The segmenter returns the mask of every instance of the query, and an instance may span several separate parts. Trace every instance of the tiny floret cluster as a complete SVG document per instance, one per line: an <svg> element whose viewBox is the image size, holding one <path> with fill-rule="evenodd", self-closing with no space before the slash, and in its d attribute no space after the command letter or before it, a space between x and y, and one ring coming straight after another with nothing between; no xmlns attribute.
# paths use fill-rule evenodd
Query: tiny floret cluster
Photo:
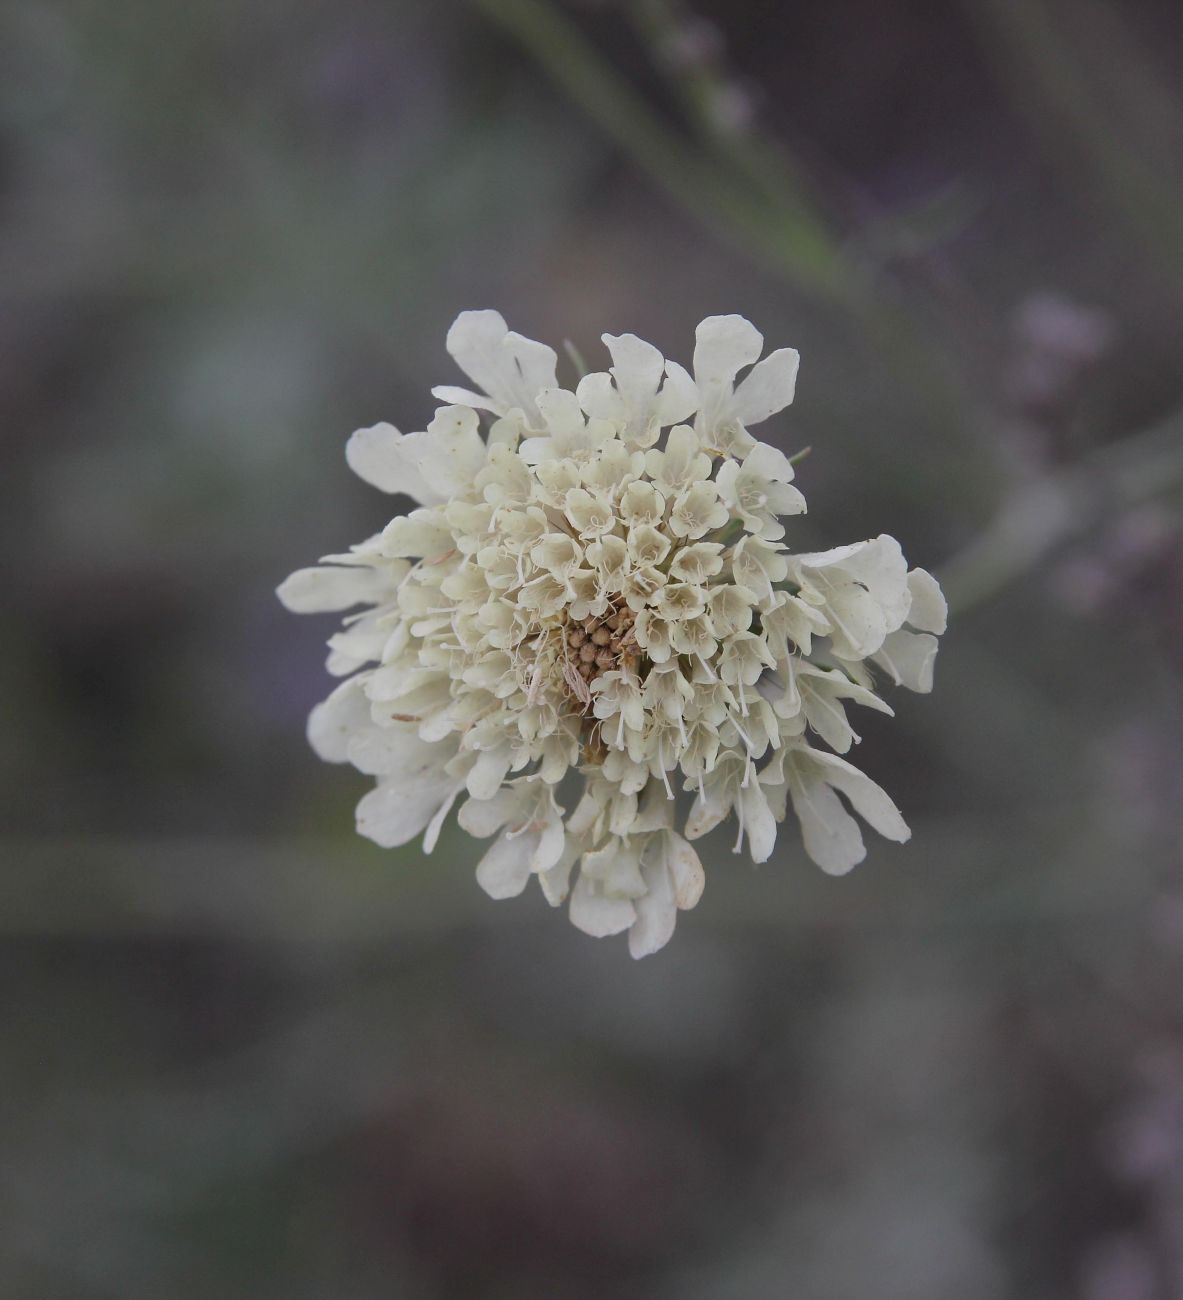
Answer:
<svg viewBox="0 0 1183 1300"><path fill-rule="evenodd" d="M323 760L349 763L377 781L357 806L357 830L385 847L420 837L430 853L453 806L462 829L489 840L476 879L493 899L519 895L534 876L548 901L594 937L625 932L634 957L652 953L670 940L678 910L694 907L704 890L704 869L692 842L731 818L736 847L765 862L791 805L808 855L829 873L845 873L866 854L856 813L885 838L903 842L910 831L888 795L844 757L858 739L846 714L851 704L892 713L875 689L880 680L927 692L947 610L937 582L923 569L909 570L898 543L886 534L822 552L795 553L785 539L805 504L790 458L749 430L792 402L799 355L783 348L761 359L762 335L742 316L711 316L697 327L692 374L634 335L602 336L613 364L562 388L553 349L510 331L494 310L461 313L447 336L447 349L475 387L435 387L441 405L424 431L405 434L385 422L353 433L345 450L349 466L372 486L416 502L378 535L289 577L278 591L295 612L353 611L330 641L329 672L343 680L309 718L310 743Z"/></svg>

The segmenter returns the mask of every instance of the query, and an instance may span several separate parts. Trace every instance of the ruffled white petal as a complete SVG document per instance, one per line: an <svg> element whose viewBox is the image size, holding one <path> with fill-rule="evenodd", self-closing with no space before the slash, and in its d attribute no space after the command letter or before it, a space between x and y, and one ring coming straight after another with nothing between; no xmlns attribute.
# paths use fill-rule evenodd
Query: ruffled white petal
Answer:
<svg viewBox="0 0 1183 1300"><path fill-rule="evenodd" d="M412 779L390 778L382 781L358 803L356 814L357 831L384 848L398 847L410 842L426 829L443 804L448 804L455 796L455 786L441 784L441 773L437 770L421 772Z"/></svg>
<svg viewBox="0 0 1183 1300"><path fill-rule="evenodd" d="M508 330L503 318L497 311L465 311L457 317L447 336L447 349L459 366L486 394L489 402L476 402L502 415L515 408L522 410L528 418L537 417L536 396L541 389L555 386L556 354L553 349Z"/></svg>
<svg viewBox="0 0 1183 1300"><path fill-rule="evenodd" d="M927 632L939 635L946 631L948 607L945 597L936 579L924 569L914 568L907 575L908 588L911 595L911 603L907 617L908 623L918 631Z"/></svg>
<svg viewBox="0 0 1183 1300"><path fill-rule="evenodd" d="M794 557L791 565L800 580L804 599L817 605L829 622L835 654L841 659L858 660L876 653L887 635L904 624L912 598L908 587L906 562L897 541L885 534L866 542Z"/></svg>
<svg viewBox="0 0 1183 1300"><path fill-rule="evenodd" d="M834 790L840 790L858 813L884 837L899 842L907 841L910 833L897 808L882 789L857 769L841 758L802 746L787 754L784 770L790 797L801 825L805 847L811 858L824 870L832 874L843 874L864 858L865 849L858 824L843 806Z"/></svg>
<svg viewBox="0 0 1183 1300"><path fill-rule="evenodd" d="M634 904L636 918L629 929L629 949L631 957L638 959L658 951L672 938L676 926L677 905L672 877L663 853L644 863L641 869L646 892Z"/></svg>
<svg viewBox="0 0 1183 1300"><path fill-rule="evenodd" d="M791 404L794 398L800 355L795 349L785 348L774 352L754 366L748 375L735 388L732 412L744 426L756 425Z"/></svg>
<svg viewBox="0 0 1183 1300"><path fill-rule="evenodd" d="M309 742L314 751L323 761L338 763L349 761L349 747L353 736L371 729L370 704L365 692L366 674L360 674L344 681L322 702L314 707L308 719L307 732Z"/></svg>
<svg viewBox="0 0 1183 1300"><path fill-rule="evenodd" d="M355 566L324 566L301 569L290 575L277 589L277 595L287 609L296 613L312 613L341 611L360 604L376 604L389 595L392 587L389 575L381 570L359 565Z"/></svg>
<svg viewBox="0 0 1183 1300"><path fill-rule="evenodd" d="M888 635L879 650L873 657L873 661L888 672L894 682L918 693L930 693L933 686L935 660L938 648L937 637L928 633L914 633L907 630L898 630Z"/></svg>
<svg viewBox="0 0 1183 1300"><path fill-rule="evenodd" d="M521 800L519 791L514 787L504 787L487 799L470 798L462 807L458 817L461 827L473 835L483 838L494 834L508 821L520 812Z"/></svg>
<svg viewBox="0 0 1183 1300"><path fill-rule="evenodd" d="M469 489L487 462L487 448L478 430L479 420L475 410L463 404L441 407L410 453L423 479L444 501L460 495Z"/></svg>
<svg viewBox="0 0 1183 1300"><path fill-rule="evenodd" d="M627 409L645 408L652 400L660 386L665 368L665 359L657 348L632 334L613 335L604 333L602 339L613 360L611 372Z"/></svg>
<svg viewBox="0 0 1183 1300"><path fill-rule="evenodd" d="M406 516L399 516L391 521L381 535L384 554L394 558L421 558L429 560L445 554L454 549L454 536L445 519L438 513L428 510L417 510Z"/></svg>
<svg viewBox="0 0 1183 1300"><path fill-rule="evenodd" d="M459 785L455 785L450 789L444 801L435 812L424 831L422 845L425 854L431 854L437 843L444 824L453 806L463 787Z"/></svg>
<svg viewBox="0 0 1183 1300"><path fill-rule="evenodd" d="M446 349L458 366L487 394L500 402L503 395L502 387L506 366L506 360L503 345L509 328L500 313L492 310L475 310L460 313L450 328L446 338Z"/></svg>
<svg viewBox="0 0 1183 1300"><path fill-rule="evenodd" d="M488 895L496 900L514 897L522 893L531 875L531 859L537 843L537 834L524 833L514 838L504 835L499 836L479 862L476 873L478 882Z"/></svg>
<svg viewBox="0 0 1183 1300"><path fill-rule="evenodd" d="M667 861L674 887L675 899L680 910L691 910L700 901L705 885L705 872L699 855L686 840L675 832L669 830L666 834Z"/></svg>
<svg viewBox="0 0 1183 1300"><path fill-rule="evenodd" d="M666 360L666 379L656 403L656 414L658 422L663 428L688 420L698 408L699 398L697 387L693 378L680 364Z"/></svg>
<svg viewBox="0 0 1183 1300"><path fill-rule="evenodd" d="M346 446L346 462L358 476L384 492L409 496L424 505L432 505L443 501L444 497L429 487L414 463L406 454L405 446L406 436L387 422L354 431Z"/></svg>
<svg viewBox="0 0 1183 1300"><path fill-rule="evenodd" d="M425 773L442 771L444 765L456 752L456 743L447 741L423 741L414 723L391 724L384 726L375 725L367 718L368 725L356 729L350 737L347 746L347 759L362 773L396 781L417 779Z"/></svg>
<svg viewBox="0 0 1183 1300"><path fill-rule="evenodd" d="M501 410L501 404L483 394L457 386L447 385L436 385L431 390L432 396L442 402L455 405L465 406L476 410L497 412Z"/></svg>
<svg viewBox="0 0 1183 1300"><path fill-rule="evenodd" d="M725 393L730 398L734 379L741 369L757 361L763 346L763 335L745 318L738 315L722 315L706 318L697 328L693 363L695 379L706 411Z"/></svg>
<svg viewBox="0 0 1183 1300"><path fill-rule="evenodd" d="M753 777L745 788L741 788L739 800L743 816L743 826L749 840L749 849L753 862L760 863L767 861L774 849L776 837L776 822L769 805L765 790Z"/></svg>
<svg viewBox="0 0 1183 1300"><path fill-rule="evenodd" d="M848 871L865 857L866 852L861 832L855 819L846 811L837 795L816 773L807 769L802 771L791 760L786 765L790 798L801 828L804 845L811 859L826 872L837 875Z"/></svg>
<svg viewBox="0 0 1183 1300"><path fill-rule="evenodd" d="M628 446L642 448L650 447L659 439L661 429L687 418L697 408L698 394L693 381L683 368L665 361L658 349L630 333L618 336L604 334L603 339L614 361L609 374L590 374L580 381L577 392L582 407L588 415L613 422Z"/></svg>
<svg viewBox="0 0 1183 1300"><path fill-rule="evenodd" d="M571 892L569 912L571 921L576 927L592 937L607 937L627 930L636 919L636 907L630 899L610 897L598 892L593 882L581 874Z"/></svg>

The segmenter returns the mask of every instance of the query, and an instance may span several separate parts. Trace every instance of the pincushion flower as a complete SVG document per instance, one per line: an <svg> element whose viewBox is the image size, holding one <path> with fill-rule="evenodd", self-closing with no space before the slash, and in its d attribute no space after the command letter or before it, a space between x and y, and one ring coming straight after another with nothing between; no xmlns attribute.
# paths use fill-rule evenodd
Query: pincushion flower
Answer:
<svg viewBox="0 0 1183 1300"><path fill-rule="evenodd" d="M693 842L729 818L754 861L766 861L790 805L800 823L806 852L827 872L845 873L866 854L856 814L887 839L905 841L910 832L889 796L844 757L858 738L845 712L850 705L892 712L875 690L880 679L927 692L946 607L935 579L909 568L896 540L884 535L819 553L794 553L784 539L805 505L790 459L749 430L793 401L798 353L782 348L763 359L760 333L741 316L710 317L698 327L692 374L634 335L603 336L612 364L568 389L558 385L554 350L509 331L498 312L463 312L448 333L447 349L476 387L436 387L442 405L424 431L405 434L386 423L354 432L345 450L349 465L373 486L416 503L378 535L285 580L278 595L294 612L353 611L330 641L329 672L345 679L309 717L309 741L323 760L350 763L377 781L357 807L357 829L382 846L401 846L421 835L429 853L454 806L462 829L490 841L477 869L478 882L494 899L516 896L535 876L547 900L591 936L628 932L632 955L650 954L670 940L678 911L697 904L706 878Z"/></svg>

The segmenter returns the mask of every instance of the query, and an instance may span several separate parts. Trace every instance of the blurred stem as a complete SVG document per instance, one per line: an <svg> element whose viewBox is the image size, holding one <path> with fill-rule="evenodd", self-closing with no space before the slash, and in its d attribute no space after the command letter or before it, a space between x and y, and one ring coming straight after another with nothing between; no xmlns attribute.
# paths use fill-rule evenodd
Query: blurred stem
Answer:
<svg viewBox="0 0 1183 1300"><path fill-rule="evenodd" d="M565 339L563 347L580 380L587 376L589 372L589 368L582 354L576 345L571 340Z"/></svg>
<svg viewBox="0 0 1183 1300"><path fill-rule="evenodd" d="M1050 142L1060 153L1065 133L1078 156L1087 164L1105 198L1134 231L1149 242L1179 283L1183 284L1183 195L1173 183L1178 171L1152 169L1130 148L1091 88L1063 33L1049 16L1043 0L968 0L964 7L970 19L984 29L1003 56L998 58L1016 99L1021 101L1039 130L1051 136ZM1152 79L1142 59L1136 75L1147 82ZM1128 41L1121 41L1127 61L1132 57ZM1087 19L1087 13L1079 10L1075 16Z"/></svg>
<svg viewBox="0 0 1183 1300"><path fill-rule="evenodd" d="M975 415L980 404L889 285L852 260L804 190L794 169L783 158L777 163L763 144L714 141L708 149L689 143L662 122L647 104L549 0L472 0L481 11L512 35L553 79L642 171L658 183L689 215L761 261L794 286L814 294L859 320L878 355L915 395L936 426L960 443L960 456L971 468L949 492L959 492L966 507L977 508L996 483L998 467L977 432ZM697 88L686 91L696 116L705 111L698 102L704 92Z"/></svg>
<svg viewBox="0 0 1183 1300"><path fill-rule="evenodd" d="M1101 448L1068 469L1044 476L1019 488L1002 507L994 521L944 567L940 578L952 611L963 612L984 603L1041 563L1066 542L1095 528L1100 522L1151 500L1183 489L1183 415L1177 415L1155 427Z"/></svg>
<svg viewBox="0 0 1183 1300"><path fill-rule="evenodd" d="M660 122L636 92L600 57L573 25L544 0L473 0L487 16L511 33L575 102L645 172L666 190L673 199L700 218L708 218L719 233L738 234L793 283L836 302L848 301L855 292L855 277L825 229L800 209L773 215L736 186L721 184L713 168L704 167L696 152Z"/></svg>
<svg viewBox="0 0 1183 1300"><path fill-rule="evenodd" d="M796 166L789 155L743 124L728 125L724 115L727 86L722 78L704 62L689 64L675 72L669 70L670 54L680 30L679 10L671 0L634 0L625 8L656 66L667 71L666 79L698 137L722 168L735 173L737 178L785 213L796 213L831 240L829 219L802 171ZM835 248L836 257L844 255Z"/></svg>
<svg viewBox="0 0 1183 1300"><path fill-rule="evenodd" d="M727 169L781 210L799 208L810 213L817 224L832 233L835 221L821 187L792 150L753 121L728 119L728 96L744 95L740 83L728 75L725 64L715 52L684 51L688 24L694 17L681 0L626 0L625 8L639 36L701 143L721 168ZM887 213L864 213L857 227L855 248L859 262L871 269L896 254L917 260L918 250L963 226L980 202L961 180L955 180L906 207ZM857 188L847 177L843 180L849 190ZM844 243L845 256L850 257L850 245ZM865 196L860 194L861 206L868 207Z"/></svg>

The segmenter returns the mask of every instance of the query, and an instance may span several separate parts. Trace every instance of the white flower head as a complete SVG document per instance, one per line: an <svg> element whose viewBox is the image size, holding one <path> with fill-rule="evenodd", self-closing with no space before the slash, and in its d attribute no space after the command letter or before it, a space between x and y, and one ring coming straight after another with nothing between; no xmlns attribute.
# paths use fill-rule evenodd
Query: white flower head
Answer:
<svg viewBox="0 0 1183 1300"><path fill-rule="evenodd" d="M784 348L760 360L763 337L741 316L710 317L698 327L691 374L634 335L603 336L613 364L570 389L558 385L555 351L512 332L497 312L462 312L448 333L447 349L477 388L436 387L442 405L423 432L404 434L387 423L356 431L346 446L347 463L368 483L416 503L373 538L286 579L277 594L293 612L352 612L330 642L329 672L345 678L308 720L311 745L326 762L348 762L378 781L357 807L357 829L384 847L403 845L421 835L429 852L455 804L461 828L492 841L477 866L477 881L494 899L519 895L534 875L551 905L568 903L572 923L592 936L627 932L633 957L653 953L671 938L677 912L697 904L706 875L692 842L730 818L755 862L772 855L778 824L793 807L807 853L827 872L845 872L865 855L861 832L845 803L883 836L902 842L910 833L890 798L844 757L859 739L845 712L850 703L892 713L875 691L876 676L915 691L928 691L946 607L935 578L907 565L896 540L882 536L816 554L790 551L784 521L806 510L789 457L748 431L793 400L798 353Z"/></svg>

